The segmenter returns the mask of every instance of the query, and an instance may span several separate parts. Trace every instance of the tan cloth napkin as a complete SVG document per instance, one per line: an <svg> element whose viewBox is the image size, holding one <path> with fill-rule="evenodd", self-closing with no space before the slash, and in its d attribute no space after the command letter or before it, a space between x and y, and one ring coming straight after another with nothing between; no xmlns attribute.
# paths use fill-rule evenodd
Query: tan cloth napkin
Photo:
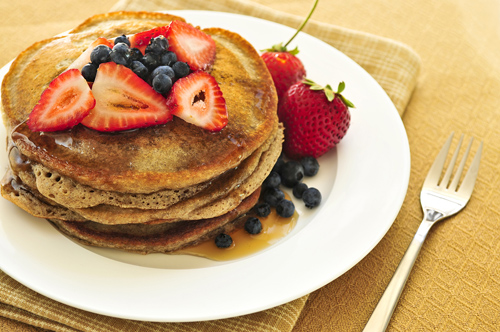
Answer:
<svg viewBox="0 0 500 332"><path fill-rule="evenodd" d="M419 190L432 159L451 130L484 140L485 148L479 176L473 196L465 210L455 217L438 225L431 233L424 246L389 327L389 331L498 331L500 324L500 146L500 93L500 64L498 60L500 45L499 3L486 0L471 2L451 0L436 1L358 0L321 0L307 32L330 43L362 65L385 89L400 111L409 137L412 159L410 183L404 204L393 226L377 247L362 261L338 279L307 296L282 306L256 314L213 322L178 324L154 324L121 320L87 313L58 304L35 293L0 273L0 315L13 320L0 320L0 331L29 330L34 326L60 331L151 331L307 331L361 331L415 232L422 217L419 202ZM294 26L313 4L300 0L210 1L121 1L115 8L160 10L175 9L204 9L223 10L256 16ZM404 42L417 51L423 62L417 90L412 94L419 60L408 48L384 38L356 31L364 31ZM27 322L29 327L17 322Z"/></svg>

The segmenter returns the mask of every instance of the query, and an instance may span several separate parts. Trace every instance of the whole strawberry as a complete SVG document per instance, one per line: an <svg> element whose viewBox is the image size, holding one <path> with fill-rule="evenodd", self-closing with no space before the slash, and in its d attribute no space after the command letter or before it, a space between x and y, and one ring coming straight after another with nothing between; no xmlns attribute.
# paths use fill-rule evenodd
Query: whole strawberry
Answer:
<svg viewBox="0 0 500 332"><path fill-rule="evenodd" d="M285 140L283 146L285 154L292 159L300 159L307 156L318 158L337 145L345 135L350 125L351 118L349 108L355 106L341 94L345 87L344 81L340 83L336 93L329 84L323 87L307 79L291 86L284 96L278 110L278 114L285 127Z"/></svg>
<svg viewBox="0 0 500 332"><path fill-rule="evenodd" d="M298 47L288 52L287 47L303 28L305 26L315 9L319 0L316 0L313 7L304 21L287 43L284 46L282 43L274 45L269 49L265 49L261 57L265 63L273 79L277 92L279 102L290 86L302 80L306 75L306 71L303 64L300 59L296 56L299 52Z"/></svg>

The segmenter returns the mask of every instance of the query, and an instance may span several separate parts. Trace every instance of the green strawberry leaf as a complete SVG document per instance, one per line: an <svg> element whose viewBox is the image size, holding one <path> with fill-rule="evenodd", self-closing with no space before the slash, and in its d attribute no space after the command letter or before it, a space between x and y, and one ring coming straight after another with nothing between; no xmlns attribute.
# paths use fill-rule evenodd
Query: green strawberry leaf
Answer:
<svg viewBox="0 0 500 332"><path fill-rule="evenodd" d="M345 82L340 82L338 86L337 92L333 91L332 87L328 84L324 87L307 78L305 78L302 82L304 84L309 86L311 90L318 91L324 91L325 95L330 103L331 102L335 99L335 96L338 96L346 106L351 108L355 108L354 104L343 96L341 93L345 88Z"/></svg>

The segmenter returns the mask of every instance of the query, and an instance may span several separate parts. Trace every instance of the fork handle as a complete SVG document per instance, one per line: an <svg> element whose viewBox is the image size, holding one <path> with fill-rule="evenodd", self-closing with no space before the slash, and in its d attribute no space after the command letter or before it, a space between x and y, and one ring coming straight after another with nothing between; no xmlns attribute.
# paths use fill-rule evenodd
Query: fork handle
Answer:
<svg viewBox="0 0 500 332"><path fill-rule="evenodd" d="M417 231L395 272L392 278L377 305L366 325L363 332L374 332L385 331L388 325L410 273L427 235L434 222L428 220L424 218Z"/></svg>

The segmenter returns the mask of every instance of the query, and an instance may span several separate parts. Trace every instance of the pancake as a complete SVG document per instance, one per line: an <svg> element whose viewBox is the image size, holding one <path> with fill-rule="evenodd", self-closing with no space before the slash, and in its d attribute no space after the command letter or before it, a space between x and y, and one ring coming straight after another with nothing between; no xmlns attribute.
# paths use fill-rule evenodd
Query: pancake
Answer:
<svg viewBox="0 0 500 332"><path fill-rule="evenodd" d="M2 83L2 116L8 132L8 156L11 168L2 181L1 193L4 197L34 216L47 219L64 234L82 243L143 253L156 252L171 252L210 238L239 226L243 218L257 202L261 186L281 153L283 126L278 123L276 93L272 79L257 51L238 34L219 28L202 29L215 40L216 58L209 72L217 81L225 99L229 120L227 126L217 132L210 132L175 117L167 124L119 132L99 132L79 124L69 130L54 132L31 132L26 123L26 119L48 84L69 66L98 37L112 38L124 34L128 35L168 24L174 19L184 21L182 18L166 14L143 12L116 12L91 17L67 34L35 43L16 58Z"/></svg>
<svg viewBox="0 0 500 332"><path fill-rule="evenodd" d="M51 133L31 132L24 121L35 104L47 84L79 56L82 50L71 45L88 45L99 36L110 38L123 33L124 20L122 13L108 15L109 19L120 17L118 28L109 22L105 27L88 20L89 31L81 27L78 33L50 39L36 44L24 51L14 62L2 85L3 110L10 126L15 126L11 135L13 142L26 157L78 182L101 190L134 193L149 193L164 189L179 189L205 182L236 166L250 155L269 138L275 129L278 120L276 112L277 100L272 80L263 61L251 45L239 35L219 28L204 29L216 42L216 59L210 72L216 79L226 100L229 122L225 128L218 132L211 132L195 126L177 118L163 125L116 133L99 132L79 125L68 131ZM142 21L147 15L142 13L137 20L132 18L134 29L151 29L151 21ZM166 21L172 17L167 15Z"/></svg>

